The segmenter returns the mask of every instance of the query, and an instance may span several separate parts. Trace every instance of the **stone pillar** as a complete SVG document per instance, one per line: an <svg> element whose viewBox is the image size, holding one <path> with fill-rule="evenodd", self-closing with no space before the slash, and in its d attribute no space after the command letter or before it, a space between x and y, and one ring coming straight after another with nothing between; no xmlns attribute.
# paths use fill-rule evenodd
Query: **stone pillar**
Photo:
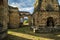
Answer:
<svg viewBox="0 0 60 40"><path fill-rule="evenodd" d="M1 28L0 33L0 39L2 39L6 37L7 35L7 27L8 29L7 25L8 21L9 21L8 12L8 1L6 0L0 0L0 30Z"/></svg>

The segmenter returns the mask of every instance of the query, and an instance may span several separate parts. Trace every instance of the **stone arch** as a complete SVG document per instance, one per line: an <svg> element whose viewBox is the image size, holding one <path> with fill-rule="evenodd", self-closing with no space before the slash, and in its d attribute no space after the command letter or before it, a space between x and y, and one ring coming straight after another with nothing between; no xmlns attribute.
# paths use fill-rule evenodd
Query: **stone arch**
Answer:
<svg viewBox="0 0 60 40"><path fill-rule="evenodd" d="M54 21L53 17L48 17L47 20L46 24L47 22L47 26L53 26L54 28Z"/></svg>

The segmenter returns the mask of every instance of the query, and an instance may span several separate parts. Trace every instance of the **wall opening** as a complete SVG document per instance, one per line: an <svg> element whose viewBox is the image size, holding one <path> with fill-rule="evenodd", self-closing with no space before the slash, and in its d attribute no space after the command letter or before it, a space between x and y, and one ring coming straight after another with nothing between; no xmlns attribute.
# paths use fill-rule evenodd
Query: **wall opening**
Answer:
<svg viewBox="0 0 60 40"><path fill-rule="evenodd" d="M23 25L29 25L29 20L27 16L25 16L24 19Z"/></svg>
<svg viewBox="0 0 60 40"><path fill-rule="evenodd" d="M48 27L53 26L54 28L54 22L53 17L49 17L47 18L47 22L46 22Z"/></svg>

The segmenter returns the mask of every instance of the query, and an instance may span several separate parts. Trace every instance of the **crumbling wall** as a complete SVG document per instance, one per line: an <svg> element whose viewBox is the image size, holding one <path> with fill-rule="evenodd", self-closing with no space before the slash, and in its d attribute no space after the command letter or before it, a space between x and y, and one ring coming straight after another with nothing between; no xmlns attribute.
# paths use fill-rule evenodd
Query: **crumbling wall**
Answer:
<svg viewBox="0 0 60 40"><path fill-rule="evenodd" d="M9 8L9 12L10 10L9 15L9 28L19 28L20 19L19 16L18 7L17 9L13 8Z"/></svg>

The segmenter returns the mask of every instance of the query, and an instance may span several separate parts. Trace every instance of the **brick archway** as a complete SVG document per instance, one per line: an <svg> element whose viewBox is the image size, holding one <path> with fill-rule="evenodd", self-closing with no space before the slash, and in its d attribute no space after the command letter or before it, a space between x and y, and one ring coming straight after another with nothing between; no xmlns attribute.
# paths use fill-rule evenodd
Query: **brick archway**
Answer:
<svg viewBox="0 0 60 40"><path fill-rule="evenodd" d="M46 24L47 22L47 26L53 26L54 28L54 21L53 17L48 17L47 20Z"/></svg>

